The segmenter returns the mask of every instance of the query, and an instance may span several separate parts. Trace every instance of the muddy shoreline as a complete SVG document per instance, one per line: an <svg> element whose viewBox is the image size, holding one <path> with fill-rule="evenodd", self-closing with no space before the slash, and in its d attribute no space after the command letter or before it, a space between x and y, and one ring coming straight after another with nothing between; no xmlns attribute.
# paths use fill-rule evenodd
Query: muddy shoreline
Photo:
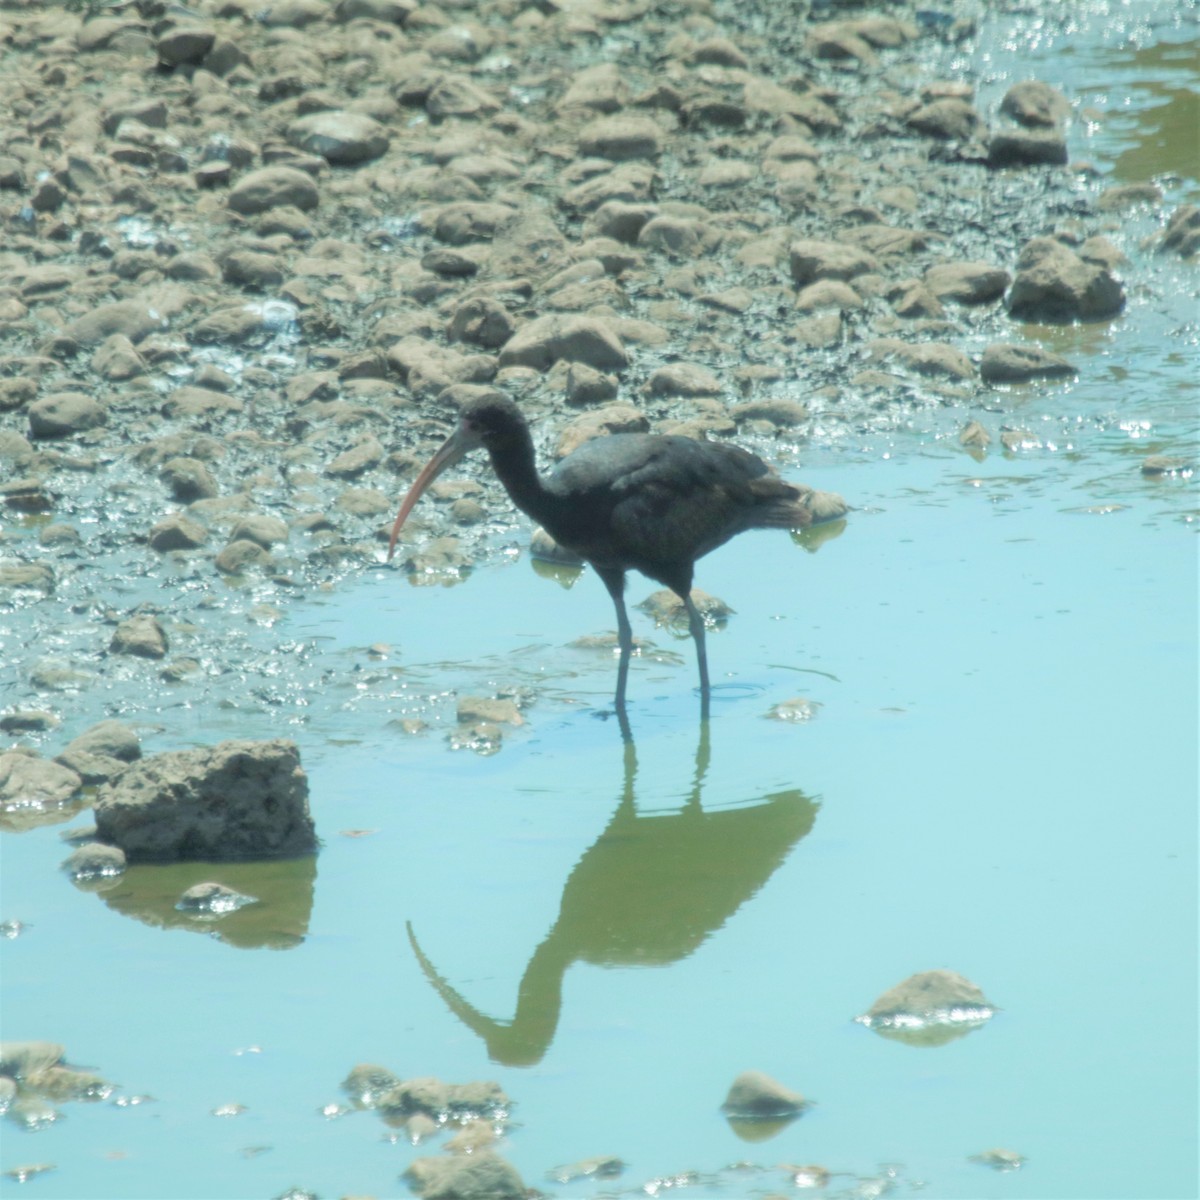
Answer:
<svg viewBox="0 0 1200 1200"><path fill-rule="evenodd" d="M1047 234L1121 293L1120 252L1107 239L1125 206L1157 204L1153 185L1114 199L1073 156L1079 117L1050 86L1006 112L979 112L962 66L988 8L945 19L898 9L885 18L838 6L786 19L773 7L610 5L592 11L502 3L420 9L402 0L290 0L261 11L233 0L182 12L151 2L92 11L85 6L0 9L0 101L18 116L0 149L0 221L5 231L0 299L0 458L4 463L3 600L26 655L4 706L71 723L88 691L135 670L145 691L197 689L219 668L225 619L270 624L296 595L379 565L385 524L415 468L466 397L493 386L520 398L549 456L607 429L646 428L738 439L800 477L805 448L884 428L925 428L952 437L980 415L982 445L999 437L1013 399L1002 379L1054 378L1073 366L1036 353L1007 376L981 369L987 344L1026 341L1010 313L1022 249ZM422 578L455 577L522 528L487 470L472 464L414 519L403 564ZM113 628L135 614L159 619L166 641L142 663L110 653ZM997 159L996 143L1020 135L1035 140L1027 162ZM1036 161L1047 138L1073 155L1066 165Z"/></svg>

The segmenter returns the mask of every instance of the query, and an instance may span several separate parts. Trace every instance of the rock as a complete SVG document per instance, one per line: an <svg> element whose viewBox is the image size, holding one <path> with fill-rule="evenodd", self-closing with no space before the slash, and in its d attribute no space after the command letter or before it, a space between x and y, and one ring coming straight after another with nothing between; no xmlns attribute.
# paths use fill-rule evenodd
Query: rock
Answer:
<svg viewBox="0 0 1200 1200"><path fill-rule="evenodd" d="M167 636L157 618L149 614L138 614L118 624L110 643L109 652L155 659L164 658L168 648Z"/></svg>
<svg viewBox="0 0 1200 1200"><path fill-rule="evenodd" d="M587 156L596 156L615 161L656 157L661 149L662 128L650 117L620 115L595 119L581 130L578 140L579 154Z"/></svg>
<svg viewBox="0 0 1200 1200"><path fill-rule="evenodd" d="M0 588L29 589L50 593L55 588L55 577L53 569L45 563L22 563L11 560L0 560Z"/></svg>
<svg viewBox="0 0 1200 1200"><path fill-rule="evenodd" d="M15 709L0 716L0 731L8 733L44 732L54 728L60 723L57 716L47 710Z"/></svg>
<svg viewBox="0 0 1200 1200"><path fill-rule="evenodd" d="M991 436L980 422L971 419L959 433L959 443L968 449L983 450L992 442Z"/></svg>
<svg viewBox="0 0 1200 1200"><path fill-rule="evenodd" d="M844 243L813 240L802 240L793 243L789 248L790 269L793 280L799 288L820 279L848 280L862 273L878 271L879 265L874 256L856 247Z"/></svg>
<svg viewBox="0 0 1200 1200"><path fill-rule="evenodd" d="M1162 189L1155 183L1138 183L1114 186L1107 188L1097 197L1096 204L1097 209L1102 212L1119 212L1142 204L1157 206L1163 199Z"/></svg>
<svg viewBox="0 0 1200 1200"><path fill-rule="evenodd" d="M1000 112L1010 117L1020 125L1033 128L1059 126L1070 114L1070 103L1063 94L1044 82L1032 80L1017 83L1010 87L1000 104Z"/></svg>
<svg viewBox="0 0 1200 1200"><path fill-rule="evenodd" d="M186 502L218 496L219 492L218 485L207 465L198 459L189 457L174 457L164 463L160 472L160 477L170 488L175 499Z"/></svg>
<svg viewBox="0 0 1200 1200"><path fill-rule="evenodd" d="M47 1041L0 1041L0 1076L14 1079L23 1080L39 1076L49 1069L61 1063L65 1054L65 1046Z"/></svg>
<svg viewBox="0 0 1200 1200"><path fill-rule="evenodd" d="M777 720L787 723L799 724L809 722L816 718L822 706L819 701L815 701L807 697L796 696L772 706L767 715L770 719Z"/></svg>
<svg viewBox="0 0 1200 1200"><path fill-rule="evenodd" d="M992 1148L970 1156L967 1160L1000 1172L1007 1172L1019 1169L1026 1163L1027 1159L1019 1153L1010 1149L1002 1148Z"/></svg>
<svg viewBox="0 0 1200 1200"><path fill-rule="evenodd" d="M458 698L456 719L461 723L480 721L509 724L515 727L526 724L515 702L508 698L465 697Z"/></svg>
<svg viewBox="0 0 1200 1200"><path fill-rule="evenodd" d="M389 144L389 136L386 127L367 114L341 110L326 110L300 117L288 126L287 136L292 145L318 155L333 165L353 165L378 158L386 152Z"/></svg>
<svg viewBox="0 0 1200 1200"><path fill-rule="evenodd" d="M809 418L809 409L800 402L784 398L751 401L737 405L730 412L736 422L766 420L777 426L786 428L800 424Z"/></svg>
<svg viewBox="0 0 1200 1200"><path fill-rule="evenodd" d="M245 215L254 215L277 207L290 206L305 212L318 208L319 192L314 179L305 172L288 166L269 166L253 172L241 179L228 195L227 204L233 211Z"/></svg>
<svg viewBox="0 0 1200 1200"><path fill-rule="evenodd" d="M77 881L86 882L102 878L111 878L120 875L126 868L126 857L124 852L118 847L96 842L89 842L76 848L60 866Z"/></svg>
<svg viewBox="0 0 1200 1200"><path fill-rule="evenodd" d="M566 403L573 407L584 407L596 404L605 404L615 399L618 393L618 382L615 376L605 374L584 363L574 362L568 364L565 376L564 389Z"/></svg>
<svg viewBox="0 0 1200 1200"><path fill-rule="evenodd" d="M215 32L211 29L199 26L178 26L168 30L159 37L155 47L159 62L164 66L171 67L186 64L198 64L207 55L215 40Z"/></svg>
<svg viewBox="0 0 1200 1200"><path fill-rule="evenodd" d="M175 419L186 420L242 411L243 405L241 401L213 388L190 385L184 385L172 391L163 407L164 414ZM223 318L231 310L219 310L209 318L198 324L193 331L197 341L220 340L240 340ZM262 319L248 308L238 309L234 320L240 323L247 335L261 329Z"/></svg>
<svg viewBox="0 0 1200 1200"><path fill-rule="evenodd" d="M55 762L17 751L0 754L0 821L7 827L24 827L37 822L71 800L84 782L77 773Z"/></svg>
<svg viewBox="0 0 1200 1200"><path fill-rule="evenodd" d="M720 239L714 228L695 218L671 214L660 214L653 217L643 225L637 236L637 245L643 249L659 251L678 258L692 258L712 249Z"/></svg>
<svg viewBox="0 0 1200 1200"><path fill-rule="evenodd" d="M1142 474L1147 477L1160 477L1168 475L1178 475L1194 472L1196 465L1195 458L1173 455L1151 455L1143 460L1141 468Z"/></svg>
<svg viewBox="0 0 1200 1200"><path fill-rule="evenodd" d="M284 275L280 259L277 255L245 249L235 249L221 256L220 267L223 279L230 284L260 290L275 289L283 282Z"/></svg>
<svg viewBox="0 0 1200 1200"><path fill-rule="evenodd" d="M230 542L219 552L214 560L214 564L221 573L229 575L239 575L250 569L269 569L274 565L270 552L257 542L246 538L239 538Z"/></svg>
<svg viewBox="0 0 1200 1200"><path fill-rule="evenodd" d="M870 1028L912 1041L936 1044L984 1023L994 1015L994 1007L977 985L955 972L943 968L915 974L879 996L866 1014L855 1019Z"/></svg>
<svg viewBox="0 0 1200 1200"><path fill-rule="evenodd" d="M278 544L286 543L290 534L286 523L279 518L265 514L250 514L238 520L230 533L230 542L238 540L249 540L268 550Z"/></svg>
<svg viewBox="0 0 1200 1200"><path fill-rule="evenodd" d="M178 911L194 913L210 917L220 917L257 902L256 898L246 895L215 881L205 881L188 888L182 893L175 906Z"/></svg>
<svg viewBox="0 0 1200 1200"><path fill-rule="evenodd" d="M908 115L906 122L911 128L927 136L946 140L967 141L979 135L984 129L984 121L976 109L965 100L954 98L941 98L921 106Z"/></svg>
<svg viewBox="0 0 1200 1200"><path fill-rule="evenodd" d="M368 1107L376 1107L385 1096L401 1084L401 1080L388 1069L374 1064L363 1063L355 1066L342 1083L342 1087L355 1103Z"/></svg>
<svg viewBox="0 0 1200 1200"><path fill-rule="evenodd" d="M36 396L38 388L36 380L26 377L18 377L9 379L0 379L0 411L7 411L19 408L25 405Z"/></svg>
<svg viewBox="0 0 1200 1200"><path fill-rule="evenodd" d="M1011 316L1034 321L1068 322L1075 320L1101 319L1115 315L1124 309L1125 299L1122 284L1103 266L1086 262L1068 247L1051 238L1039 237L1027 242L1018 259L1016 276L1008 297L1008 308Z"/></svg>
<svg viewBox="0 0 1200 1200"><path fill-rule="evenodd" d="M410 18L418 6L415 0L339 0L335 10L335 17L342 22L349 22L360 18L373 21L401 26Z"/></svg>
<svg viewBox="0 0 1200 1200"><path fill-rule="evenodd" d="M461 202L444 205L430 217L423 218L423 223L432 225L434 236L442 243L453 246L460 246L491 239L516 216L516 210L507 205L487 202Z"/></svg>
<svg viewBox="0 0 1200 1200"><path fill-rule="evenodd" d="M848 284L835 279L821 279L802 288L796 296L795 307L799 312L812 312L830 309L845 310L853 310L863 307L862 297Z"/></svg>
<svg viewBox="0 0 1200 1200"><path fill-rule="evenodd" d="M121 847L132 861L163 861L189 859L226 860L307 855L316 849L315 833L308 806L307 781L295 743L282 739L267 741L231 740L210 748L161 753L133 763L116 781L103 786L94 808L98 837Z"/></svg>
<svg viewBox="0 0 1200 1200"><path fill-rule="evenodd" d="M989 303L1002 297L1010 282L1009 273L988 263L963 261L936 265L929 268L924 275L924 284L938 300L970 305Z"/></svg>
<svg viewBox="0 0 1200 1200"><path fill-rule="evenodd" d="M499 362L500 367L526 366L543 372L559 359L584 363L600 371L623 370L628 364L627 356L619 338L602 319L588 316L553 314L536 318L520 328L500 351Z"/></svg>
<svg viewBox="0 0 1200 1200"><path fill-rule="evenodd" d="M923 282L916 280L909 280L895 286L888 294L896 316L907 319L939 319L945 316L945 310L935 295Z"/></svg>
<svg viewBox="0 0 1200 1200"><path fill-rule="evenodd" d="M811 1104L800 1094L786 1087L761 1071L749 1070L738 1075L731 1086L722 1107L728 1116L744 1119L773 1119L798 1115Z"/></svg>
<svg viewBox="0 0 1200 1200"><path fill-rule="evenodd" d="M556 1167L547 1172L547 1177L550 1181L562 1184L567 1184L579 1179L616 1179L623 1173L627 1164L616 1156L607 1155L593 1157Z"/></svg>
<svg viewBox="0 0 1200 1200"><path fill-rule="evenodd" d="M183 514L176 513L156 523L151 530L148 539L149 547L159 552L196 549L207 541L208 531L198 522Z"/></svg>
<svg viewBox="0 0 1200 1200"><path fill-rule="evenodd" d="M84 346L102 342L115 335L122 335L135 345L152 333L165 327L168 321L159 311L146 302L135 300L128 300L104 304L69 323L65 331L70 338Z"/></svg>
<svg viewBox="0 0 1200 1200"><path fill-rule="evenodd" d="M682 600L676 593L668 589L661 589L652 593L635 607L651 616L659 627L675 625L682 630L687 630L689 617ZM694 607L702 616L709 627L723 626L734 612L724 601L697 588L692 588L690 594Z"/></svg>
<svg viewBox="0 0 1200 1200"><path fill-rule="evenodd" d="M1076 375L1077 368L1060 356L1036 346L1008 343L995 343L985 348L980 366L980 376L986 382L1021 382L1037 378L1056 378Z"/></svg>
<svg viewBox="0 0 1200 1200"><path fill-rule="evenodd" d="M995 168L1011 166L1040 165L1064 165L1069 161L1065 136L1056 129L1020 129L994 132L988 143L987 161L989 166Z"/></svg>
<svg viewBox="0 0 1200 1200"><path fill-rule="evenodd" d="M90 396L80 392L61 392L44 396L32 402L27 408L30 432L33 437L48 438L62 437L103 425L107 419L106 409Z"/></svg>
<svg viewBox="0 0 1200 1200"><path fill-rule="evenodd" d="M721 395L722 383L712 372L696 364L684 363L674 363L659 368L653 372L647 384L647 389L652 396L673 396L692 397Z"/></svg>
<svg viewBox="0 0 1200 1200"><path fill-rule="evenodd" d="M636 432L649 432L649 422L645 416L631 405L616 403L589 412L572 421L561 433L555 450L556 458L565 457L587 441L613 433Z"/></svg>
<svg viewBox="0 0 1200 1200"><path fill-rule="evenodd" d="M932 342L914 344L895 338L880 338L868 343L866 348L873 358L900 362L916 373L929 376L942 376L954 379L969 379L975 376L975 369L965 354L948 344Z"/></svg>
<svg viewBox="0 0 1200 1200"><path fill-rule="evenodd" d="M456 341L463 341L489 349L499 349L513 336L516 327L513 318L505 307L497 301L485 296L476 296L465 301L453 312L447 332L449 339Z"/></svg>
<svg viewBox="0 0 1200 1200"><path fill-rule="evenodd" d="M1183 205L1174 212L1161 236L1159 251L1173 251L1185 258L1190 258L1200 252L1200 207L1193 205Z"/></svg>
<svg viewBox="0 0 1200 1200"><path fill-rule="evenodd" d="M526 1190L519 1174L513 1166L490 1150L481 1150L466 1157L430 1157L415 1159L403 1176L424 1200L525 1200Z"/></svg>
<svg viewBox="0 0 1200 1200"><path fill-rule="evenodd" d="M106 379L115 382L122 382L146 373L146 364L131 342L125 335L116 334L104 341L93 354L90 364L91 368Z"/></svg>

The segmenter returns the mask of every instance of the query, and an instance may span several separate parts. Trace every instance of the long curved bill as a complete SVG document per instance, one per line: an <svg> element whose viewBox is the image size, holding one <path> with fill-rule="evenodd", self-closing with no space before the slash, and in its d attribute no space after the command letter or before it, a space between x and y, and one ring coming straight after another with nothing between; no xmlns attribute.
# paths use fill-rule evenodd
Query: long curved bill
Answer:
<svg viewBox="0 0 1200 1200"><path fill-rule="evenodd" d="M401 529L411 511L425 490L440 474L460 461L478 445L478 441L472 439L463 427L459 426L427 463L414 482L403 502L392 529L386 560L391 561Z"/></svg>

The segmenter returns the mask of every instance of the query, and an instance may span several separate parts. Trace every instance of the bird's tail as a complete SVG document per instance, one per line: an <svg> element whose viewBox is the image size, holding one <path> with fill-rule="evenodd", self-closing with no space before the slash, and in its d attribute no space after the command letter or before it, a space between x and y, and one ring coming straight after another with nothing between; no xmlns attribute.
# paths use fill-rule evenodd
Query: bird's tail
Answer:
<svg viewBox="0 0 1200 1200"><path fill-rule="evenodd" d="M838 519L846 514L849 508L839 494L817 491L804 485L787 483L776 478L767 477L761 481L755 480L752 486L759 495L759 503L755 505L754 523L757 527L772 528L804 529L815 523Z"/></svg>

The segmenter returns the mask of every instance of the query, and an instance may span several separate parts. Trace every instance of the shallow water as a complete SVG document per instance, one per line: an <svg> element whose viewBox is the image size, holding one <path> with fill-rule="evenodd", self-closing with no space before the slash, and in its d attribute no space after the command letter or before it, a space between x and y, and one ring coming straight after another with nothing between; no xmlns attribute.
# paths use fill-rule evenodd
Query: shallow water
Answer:
<svg viewBox="0 0 1200 1200"><path fill-rule="evenodd" d="M44 1198L272 1196L299 1185L321 1194L404 1195L397 1176L418 1154L371 1113L323 1116L355 1062L377 1061L403 1076L497 1079L516 1102L516 1125L502 1149L528 1182L560 1197L611 1194L692 1169L704 1177L681 1193L736 1198L791 1190L780 1164L818 1162L837 1172L828 1194L869 1195L876 1180L924 1197L1190 1197L1196 1194L1197 507L1194 475L1142 476L1148 453L1196 454L1196 269L1168 264L1112 326L1025 331L1082 366L1079 381L1018 392L1027 448L973 458L956 444L963 411L930 409L922 425L892 433L844 431L780 454L788 473L846 494L856 509L840 536L794 543L778 532L744 536L702 563L697 582L738 611L708 642L716 690L708 729L699 725L692 646L635 613L635 634L656 644L630 673L632 753L609 714L612 653L572 644L612 628L611 602L594 578L545 578L530 568L523 527L509 562L477 571L457 587L411 587L387 569L294 605L242 635L248 653L280 656L279 686L244 704L171 713L172 739L289 735L300 741L323 849L314 865L136 868L103 896L76 891L53 868L65 854L57 828L4 837L1 916L30 926L2 949L5 1037L51 1037L144 1104L66 1104L65 1119L35 1134L4 1128L1 1166L57 1164L25 1187ZM1135 7L1127 28L1096 5L1066 51L1056 35L1021 25L993 48L996 91L1059 56L1097 106L1121 112L1093 131L1094 162L1116 182L1174 173L1170 196L1195 199L1197 171L1172 105L1188 113L1186 32ZM1000 1010L983 1028L938 1048L920 1049L881 1038L851 1020L900 978L944 966L975 979ZM767 1143L743 1143L717 1111L734 1075L762 1068L819 1103ZM497 754L448 751L456 694L492 694L499 688L530 688L536 698ZM265 901L200 931L174 927L170 898L201 878L217 878ZM629 1164L620 1182L553 1185L543 1175L558 1164L613 1153ZM998 1176L966 1158L996 1145L1027 1155L1023 1170ZM768 720L771 707L799 696L815 705L807 722ZM1132 255L1150 216L1125 216ZM406 714L431 723L423 736L400 730ZM995 437L1005 417L976 413Z"/></svg>

